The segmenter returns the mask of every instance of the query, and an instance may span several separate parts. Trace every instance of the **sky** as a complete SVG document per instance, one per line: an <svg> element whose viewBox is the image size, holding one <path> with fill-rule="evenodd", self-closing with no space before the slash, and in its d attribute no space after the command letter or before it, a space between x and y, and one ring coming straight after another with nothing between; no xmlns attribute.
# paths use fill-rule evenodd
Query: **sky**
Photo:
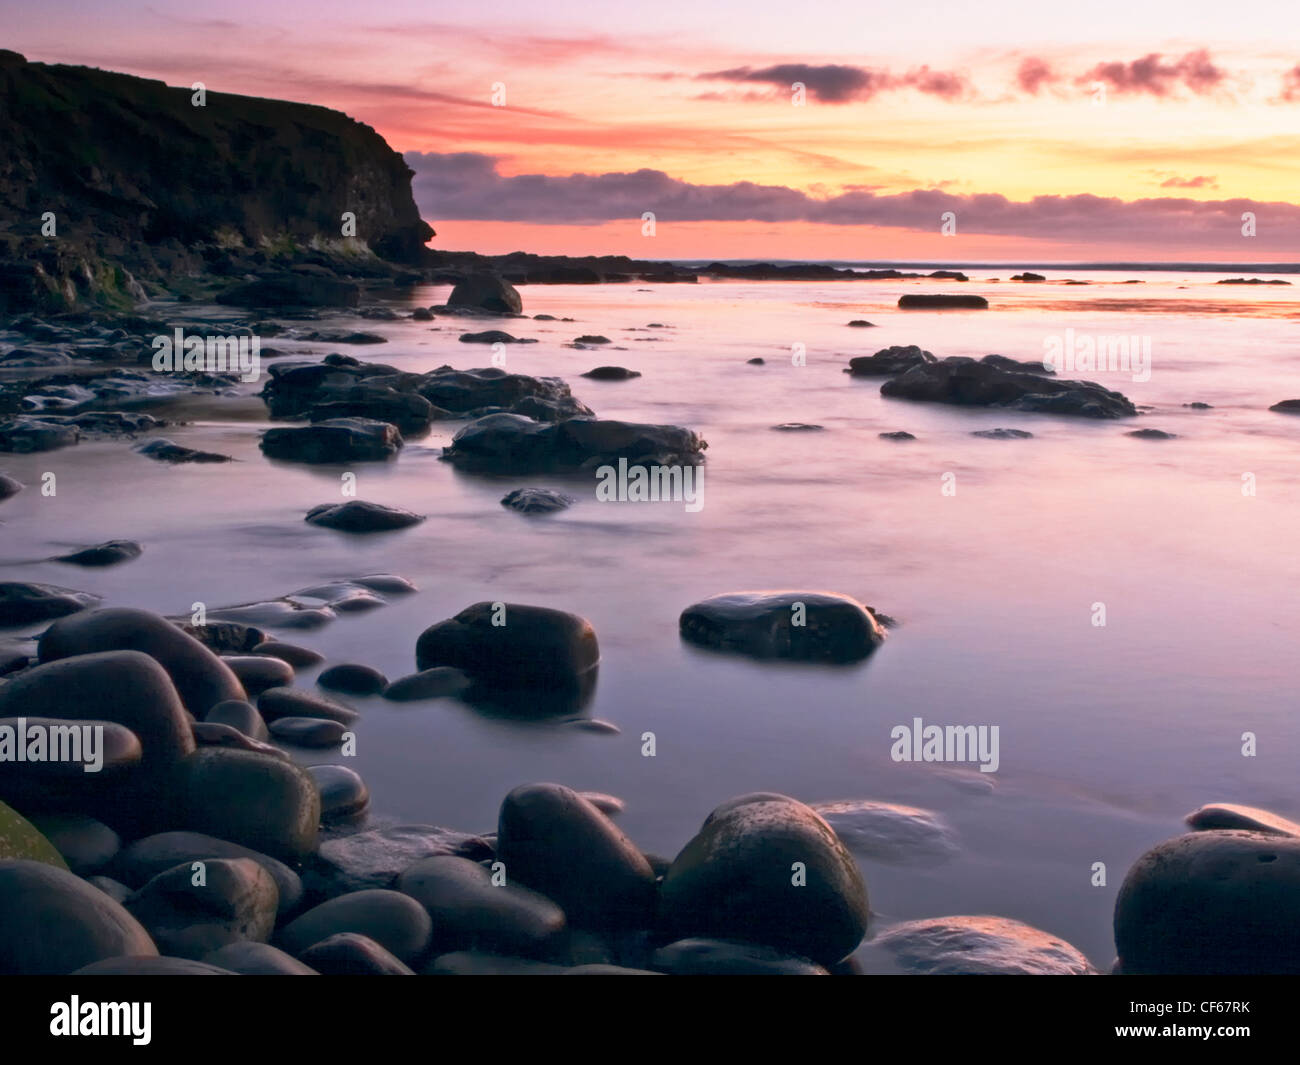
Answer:
<svg viewBox="0 0 1300 1065"><path fill-rule="evenodd" d="M431 246L488 253L623 254L637 258L1003 261L1300 261L1300 44L1293 0L1258 0L1245 9L1150 0L1094 0L1078 6L1011 0L879 4L868 0L657 0L653 3L477 0L472 5L393 0L372 7L330 0L189 4L119 0L0 0L0 43L36 61L86 64L218 91L300 100L337 108L376 128L416 171L413 187L423 215L439 232Z"/></svg>

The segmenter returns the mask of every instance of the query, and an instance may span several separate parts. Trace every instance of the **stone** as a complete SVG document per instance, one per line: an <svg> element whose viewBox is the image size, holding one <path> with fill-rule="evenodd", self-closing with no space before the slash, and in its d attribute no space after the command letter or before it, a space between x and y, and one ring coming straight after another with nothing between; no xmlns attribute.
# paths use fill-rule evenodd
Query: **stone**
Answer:
<svg viewBox="0 0 1300 1065"><path fill-rule="evenodd" d="M829 975L827 969L807 959L784 953L762 945L703 938L677 940L655 951L651 963L656 970L675 975Z"/></svg>
<svg viewBox="0 0 1300 1065"><path fill-rule="evenodd" d="M353 709L313 693L293 688L281 687L269 689L259 696L257 706L264 719L271 725L279 718L313 718L332 721L348 726L359 720L360 714Z"/></svg>
<svg viewBox="0 0 1300 1065"><path fill-rule="evenodd" d="M285 761L254 752L208 747L199 749L182 764L176 787L176 799L180 808L181 827L235 842L287 862L297 862L316 849L321 802L314 781L304 770Z"/></svg>
<svg viewBox="0 0 1300 1065"><path fill-rule="evenodd" d="M102 870L120 850L122 840L114 830L96 819L80 814L46 814L33 816L32 824L58 851L70 870L79 876L88 877ZM0 853L7 857L18 856L4 853L4 845L0 842Z"/></svg>
<svg viewBox="0 0 1300 1065"><path fill-rule="evenodd" d="M439 855L454 855L477 860L491 855L492 851L480 837L443 827L416 824L377 827L325 840L303 869L303 881L312 898L329 898L370 888L391 888L400 874L422 859Z"/></svg>
<svg viewBox="0 0 1300 1065"><path fill-rule="evenodd" d="M598 366L579 375L585 378L602 381L624 381L640 377L642 373L617 366Z"/></svg>
<svg viewBox="0 0 1300 1065"><path fill-rule="evenodd" d="M493 873L478 863L461 857L447 855L423 859L399 874L396 889L416 900L429 912L433 923L433 950L439 954L463 949L544 958L553 953L566 927L565 913L555 902L541 894L508 881L499 885L493 883Z"/></svg>
<svg viewBox="0 0 1300 1065"><path fill-rule="evenodd" d="M1129 870L1116 899L1114 918L1115 944L1125 975L1156 974L1276 974L1300 972L1300 839L1269 832L1238 830L1192 832L1161 843L1141 856Z"/></svg>
<svg viewBox="0 0 1300 1065"><path fill-rule="evenodd" d="M154 460L171 464L206 464L221 463L233 461L232 457L217 453L188 448L163 438L159 438L144 443L134 448L136 452Z"/></svg>
<svg viewBox="0 0 1300 1065"><path fill-rule="evenodd" d="M225 725L234 729L256 741L264 743L269 739L269 732L263 718L254 706L243 700L226 700L214 706L205 717L205 722Z"/></svg>
<svg viewBox="0 0 1300 1065"><path fill-rule="evenodd" d="M55 622L42 636L38 645L38 654L42 663L100 652L130 650L142 652L153 658L167 671L186 708L200 720L217 703L230 699L243 699L245 692L237 677L225 663L202 644L159 615L133 608L103 608L67 617Z"/></svg>
<svg viewBox="0 0 1300 1065"><path fill-rule="evenodd" d="M382 691L388 686L388 679L377 670L367 666L356 664L341 664L323 671L317 679L318 685L324 688L358 696L374 695Z"/></svg>
<svg viewBox="0 0 1300 1065"><path fill-rule="evenodd" d="M504 799L499 818L497 853L512 879L554 900L577 928L647 928L654 908L654 875L643 855L609 818L571 788L545 783L517 787Z"/></svg>
<svg viewBox="0 0 1300 1065"><path fill-rule="evenodd" d="M522 488L513 490L501 499L501 505L525 514L553 513L567 508L575 502L573 497L542 488Z"/></svg>
<svg viewBox="0 0 1300 1065"><path fill-rule="evenodd" d="M457 668L444 666L432 668L400 678L387 686L382 694L386 700L402 702L461 696L471 687L472 682L467 674Z"/></svg>
<svg viewBox="0 0 1300 1065"><path fill-rule="evenodd" d="M142 925L118 903L97 888L68 871L36 860L0 859L0 971L12 976L70 974L90 964L123 955L157 956L157 948Z"/></svg>
<svg viewBox="0 0 1300 1065"><path fill-rule="evenodd" d="M115 540L92 546L61 556L56 556L50 560L89 567L102 567L114 565L140 557L142 550L140 544L127 540Z"/></svg>
<svg viewBox="0 0 1300 1065"><path fill-rule="evenodd" d="M1185 821L1192 829L1198 831L1232 829L1243 829L1284 836L1300 837L1300 824L1266 810L1237 804L1225 803L1214 803L1202 806L1186 816Z"/></svg>
<svg viewBox="0 0 1300 1065"><path fill-rule="evenodd" d="M300 877L287 865L271 856L226 840L192 831L169 831L135 840L117 854L109 867L114 877L136 890L159 874L179 865L189 865L196 861L246 859L256 862L270 875L276 884L279 914L285 915L297 909L303 899L303 886Z"/></svg>
<svg viewBox="0 0 1300 1065"><path fill-rule="evenodd" d="M304 963L313 966L322 974L347 976L390 975L415 975L414 970L373 939L360 933L342 932L328 937L302 951L301 956Z"/></svg>
<svg viewBox="0 0 1300 1065"><path fill-rule="evenodd" d="M759 658L779 658L847 663L868 657L884 641L885 633L869 610L852 598L827 592L785 592L740 592L715 596L687 607L678 618L682 639L715 650L740 653Z"/></svg>
<svg viewBox="0 0 1300 1065"><path fill-rule="evenodd" d="M312 464L339 464L357 461L385 461L394 457L404 443L397 426L368 418L349 417L325 420L305 427L269 429L264 433L259 446L268 458Z"/></svg>
<svg viewBox="0 0 1300 1065"><path fill-rule="evenodd" d="M311 509L304 520L310 524L346 532L361 533L388 531L410 527L425 520L423 516L401 508L394 508L359 500L351 500L342 504L322 504Z"/></svg>
<svg viewBox="0 0 1300 1065"><path fill-rule="evenodd" d="M62 869L68 868L66 860L53 842L33 823L6 804L0 802L0 861L19 859L41 862Z"/></svg>
<svg viewBox="0 0 1300 1065"><path fill-rule="evenodd" d="M0 626L23 626L47 621L62 617L87 609L100 601L99 596L57 586L24 582L0 582Z"/></svg>
<svg viewBox="0 0 1300 1065"><path fill-rule="evenodd" d="M1145 428L1127 432L1123 435L1139 439L1150 440L1164 440L1175 439L1177 435L1165 431L1152 428Z"/></svg>
<svg viewBox="0 0 1300 1065"><path fill-rule="evenodd" d="M0 473L0 502L8 499L16 495L23 489L24 485L13 478Z"/></svg>
<svg viewBox="0 0 1300 1065"><path fill-rule="evenodd" d="M348 767L335 765L308 766L307 771L316 782L321 799L321 817L326 822L356 818L368 809L370 801L369 791L360 775Z"/></svg>
<svg viewBox="0 0 1300 1065"><path fill-rule="evenodd" d="M933 354L915 345L893 346L880 350L869 356L860 356L852 358L846 372L853 376L889 376L902 373L914 366L937 361Z"/></svg>
<svg viewBox="0 0 1300 1065"><path fill-rule="evenodd" d="M78 427L54 416L16 415L0 422L0 452L9 452L22 454L49 451L76 444L81 435Z"/></svg>
<svg viewBox="0 0 1300 1065"><path fill-rule="evenodd" d="M151 976L201 975L236 975L230 971L208 963L189 959L166 957L119 956L99 961L76 970L72 975Z"/></svg>
<svg viewBox="0 0 1300 1065"><path fill-rule="evenodd" d="M320 664L325 661L325 656L314 650L276 641L265 641L253 647L250 653L278 658L288 663L296 669Z"/></svg>
<svg viewBox="0 0 1300 1065"><path fill-rule="evenodd" d="M938 864L955 856L959 850L950 827L940 816L930 811L899 804L861 800L816 803L811 807L829 824L841 842L852 852L870 860L899 864Z"/></svg>
<svg viewBox="0 0 1300 1065"><path fill-rule="evenodd" d="M915 440L916 438L912 433L904 431L893 431L889 432L881 432L877 434L879 438L894 441L902 441Z"/></svg>
<svg viewBox="0 0 1300 1065"><path fill-rule="evenodd" d="M249 308L299 308L332 307L346 308L359 306L361 291L356 283L328 276L283 271L266 275L230 288L216 296L216 303Z"/></svg>
<svg viewBox="0 0 1300 1065"><path fill-rule="evenodd" d="M256 861L246 858L208 859L177 865L156 875L125 901L124 906L147 929L157 946L168 955L198 960L227 944L242 940L265 941L273 931L278 908L278 891L275 879Z"/></svg>
<svg viewBox="0 0 1300 1065"><path fill-rule="evenodd" d="M348 733L349 726L328 719L300 717L281 717L272 721L269 726L272 736L281 742L303 747L320 748L341 746Z"/></svg>
<svg viewBox="0 0 1300 1065"><path fill-rule="evenodd" d="M983 309L988 307L988 300L978 295L952 294L921 294L905 294L898 299L897 306L901 309L938 309L942 308Z"/></svg>
<svg viewBox="0 0 1300 1065"><path fill-rule="evenodd" d="M1019 439L1028 439L1034 437L1031 432L1022 430L1003 428L995 428L986 430L974 431L969 435L982 438L1000 440Z"/></svg>
<svg viewBox="0 0 1300 1065"><path fill-rule="evenodd" d="M1092 975L1094 970L1084 955L1064 940L1016 920L990 916L954 916L904 922L877 934L871 944L873 952L880 951L892 955L894 964L902 972L931 975Z"/></svg>
<svg viewBox="0 0 1300 1065"><path fill-rule="evenodd" d="M294 956L301 956L310 947L338 933L356 933L369 937L409 966L415 963L428 951L432 935L432 921L423 906L407 895L389 889L367 889L332 898L301 915L282 929L278 935L279 945Z"/></svg>
<svg viewBox="0 0 1300 1065"><path fill-rule="evenodd" d="M660 887L660 911L662 927L679 938L701 937L754 942L831 966L856 949L867 928L869 909L866 887L855 861L827 823L811 808L788 797L761 793L734 799L715 810L699 832L675 858ZM804 882L796 886L793 865L799 862Z"/></svg>
<svg viewBox="0 0 1300 1065"><path fill-rule="evenodd" d="M278 659L266 656L249 655L245 656L223 656L222 661L236 676L247 695L254 697L271 688L288 686L292 684L294 676L294 670L289 664ZM237 703L241 700L230 700Z"/></svg>
<svg viewBox="0 0 1300 1065"><path fill-rule="evenodd" d="M289 758L286 752L270 743L256 740L237 729L225 724L205 721L201 722L195 721L190 724L196 743L199 747L221 747L255 752L283 759Z"/></svg>
<svg viewBox="0 0 1300 1065"><path fill-rule="evenodd" d="M498 276L486 274L476 274L465 278L454 286L448 300L447 307L472 308L504 314L522 314L522 301L517 289Z"/></svg>

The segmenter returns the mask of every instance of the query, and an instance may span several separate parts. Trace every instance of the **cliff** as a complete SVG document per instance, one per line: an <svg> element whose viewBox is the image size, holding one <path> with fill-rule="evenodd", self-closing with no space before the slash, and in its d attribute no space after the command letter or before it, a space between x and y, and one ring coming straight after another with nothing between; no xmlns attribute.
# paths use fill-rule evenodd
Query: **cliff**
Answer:
<svg viewBox="0 0 1300 1065"><path fill-rule="evenodd" d="M30 63L15 52L0 52L0 259L0 288L11 311L25 302L129 302L135 292L133 276L161 283L208 270L229 276L306 256L373 267L375 258L403 264L421 264L432 229L421 220L410 190L411 169L375 130L338 112L314 105L208 92L204 106L194 106L192 89L92 68ZM355 214L355 238L343 234L343 213ZM56 236L41 234L52 211Z"/></svg>

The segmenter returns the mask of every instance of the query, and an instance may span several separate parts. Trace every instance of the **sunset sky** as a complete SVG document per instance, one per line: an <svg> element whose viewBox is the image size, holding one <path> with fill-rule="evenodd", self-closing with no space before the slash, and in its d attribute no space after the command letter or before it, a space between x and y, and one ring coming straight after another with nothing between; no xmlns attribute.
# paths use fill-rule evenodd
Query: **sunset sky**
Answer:
<svg viewBox="0 0 1300 1065"><path fill-rule="evenodd" d="M270 4L243 0L205 4L0 0L1 44L35 61L86 64L221 91L301 100L338 108L375 127L416 168L416 200L439 234L432 246L488 252L619 253L641 258L799 258L887 260L1173 260L1300 261L1300 58L1294 0L1259 0L1244 8L1114 0L1066 6L1027 0L895 3L673 0L617 5L601 0L444 4L394 0L371 6L322 0ZM1241 235L1244 211L1256 213L1256 237ZM945 211L956 214L956 235L939 232ZM656 214L655 235L643 236L642 213Z"/></svg>

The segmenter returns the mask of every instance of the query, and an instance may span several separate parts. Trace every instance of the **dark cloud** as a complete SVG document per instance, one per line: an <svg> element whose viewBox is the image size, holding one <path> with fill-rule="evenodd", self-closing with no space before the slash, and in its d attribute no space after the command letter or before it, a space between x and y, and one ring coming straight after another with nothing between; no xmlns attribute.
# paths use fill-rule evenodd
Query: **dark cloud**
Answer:
<svg viewBox="0 0 1300 1065"><path fill-rule="evenodd" d="M1276 234L1281 241L1300 224L1300 206L1238 199L1207 201L1168 197L1128 201L1091 195L1042 196L1018 203L998 194L959 195L936 189L887 194L859 188L821 199L785 186L740 182L723 185L694 185L649 168L626 173L501 176L494 157L477 153L441 154L409 152L404 156L416 173L413 192L425 218L432 220L485 220L548 224L594 224L617 220L636 220L647 210L655 213L660 223L695 221L806 222L836 225L868 225L937 232L943 212L956 212L960 233L1016 236L1066 241L1146 243L1153 247L1224 242L1239 235L1242 212L1252 211L1270 223L1259 232Z"/></svg>
<svg viewBox="0 0 1300 1065"><path fill-rule="evenodd" d="M1037 57L1030 56L1023 59L1018 68L1016 77L1017 85L1024 92L1036 96L1043 87L1059 80L1059 76L1047 61Z"/></svg>
<svg viewBox="0 0 1300 1065"><path fill-rule="evenodd" d="M1209 188L1217 188L1218 183L1216 177L1200 175L1202 176L1187 177L1171 176L1162 181L1160 187L1165 188L1181 188L1186 189Z"/></svg>
<svg viewBox="0 0 1300 1065"><path fill-rule="evenodd" d="M1099 63L1076 80L1077 84L1103 83L1118 93L1145 94L1164 98L1182 86L1198 94L1205 94L1223 86L1227 77L1224 71L1213 63L1206 49L1189 52L1177 61L1167 61L1158 53L1151 53L1129 63L1119 62Z"/></svg>
<svg viewBox="0 0 1300 1065"><path fill-rule="evenodd" d="M948 100L962 99L971 95L973 90L967 78L956 73L932 70L926 65L899 76L884 70L834 64L822 65L787 63L760 68L742 67L699 74L696 79L748 83L761 83L788 90L796 83L802 83L813 98L821 102L837 104L871 99L882 92L909 88Z"/></svg>

